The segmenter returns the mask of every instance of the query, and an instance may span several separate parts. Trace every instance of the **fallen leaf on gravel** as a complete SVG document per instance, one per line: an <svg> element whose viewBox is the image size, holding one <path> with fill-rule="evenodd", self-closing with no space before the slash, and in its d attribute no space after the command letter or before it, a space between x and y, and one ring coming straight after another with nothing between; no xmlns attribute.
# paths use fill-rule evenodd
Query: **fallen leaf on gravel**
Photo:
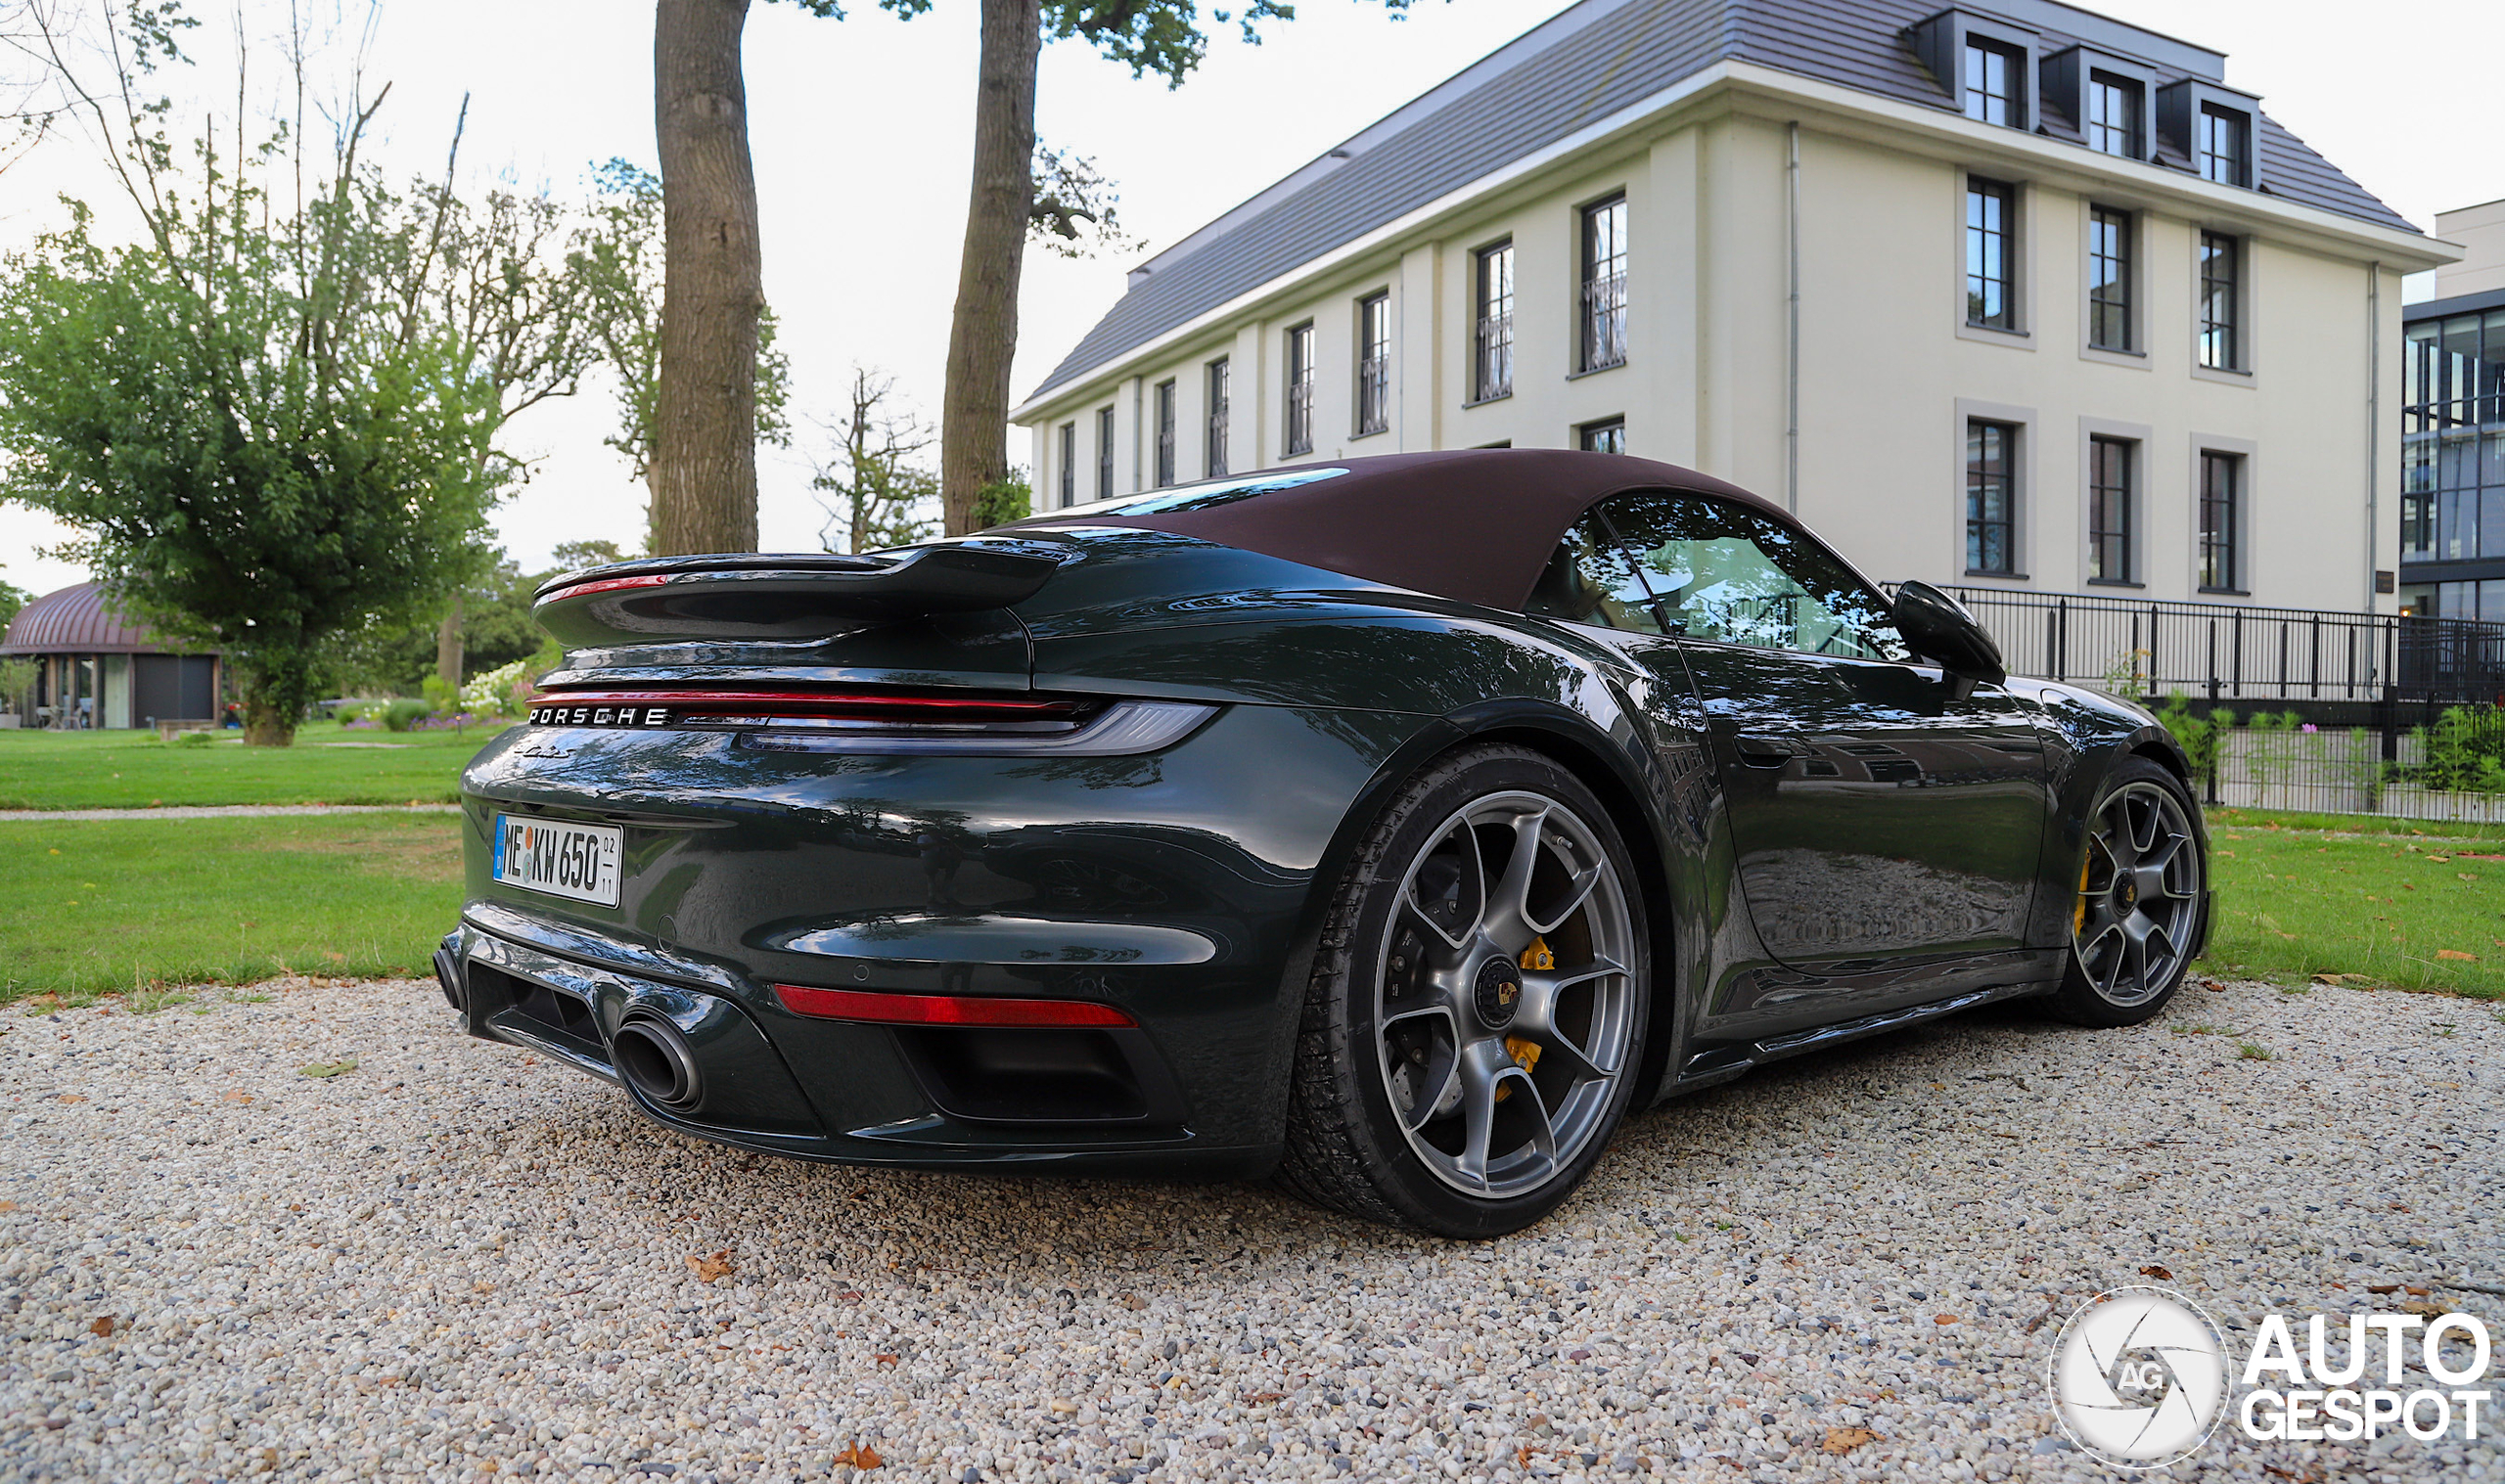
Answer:
<svg viewBox="0 0 2505 1484"><path fill-rule="evenodd" d="M2387 1204L2390 1210L2402 1213L2412 1213L2413 1209L2410 1205L2398 1202L2391 1202ZM2423 1292L2424 1290L2412 1289L2411 1292Z"/></svg>
<svg viewBox="0 0 2505 1484"><path fill-rule="evenodd" d="M242 1104L249 1104L253 1101L252 1096L240 1090L231 1090L222 1095L221 1101Z"/></svg>
<svg viewBox="0 0 2505 1484"><path fill-rule="evenodd" d="M2449 1312L2444 1306L2422 1300L2410 1300L2399 1305L2399 1310L2403 1313L2430 1319L2438 1318Z"/></svg>
<svg viewBox="0 0 2505 1484"><path fill-rule="evenodd" d="M2226 987L2224 983L2213 978L2205 978L2200 981L2203 988L2217 992L2223 992Z"/></svg>
<svg viewBox="0 0 2505 1484"><path fill-rule="evenodd" d="M834 1456L833 1462L864 1470L880 1468L884 1462L878 1453L867 1444L856 1441Z"/></svg>
<svg viewBox="0 0 2505 1484"><path fill-rule="evenodd" d="M18 1204L13 1200L0 1200L0 1213L15 1212L18 1208Z"/></svg>
<svg viewBox="0 0 2505 1484"><path fill-rule="evenodd" d="M330 1062L313 1062L298 1068L301 1075L316 1078L328 1078L337 1076L356 1069L358 1062L351 1057Z"/></svg>
<svg viewBox="0 0 2505 1484"><path fill-rule="evenodd" d="M88 1327L90 1334L100 1336L110 1336L115 1329L115 1318L111 1315L97 1317Z"/></svg>
<svg viewBox="0 0 2505 1484"><path fill-rule="evenodd" d="M2399 1291L2402 1285L2395 1283L2388 1284L2365 1284L2366 1292L2377 1295L2387 1295Z"/></svg>
<svg viewBox="0 0 2505 1484"><path fill-rule="evenodd" d="M2162 1282L2170 1281L2173 1275L2164 1266L2152 1264L2139 1269L2140 1276L2153 1278Z"/></svg>
<svg viewBox="0 0 2505 1484"><path fill-rule="evenodd" d="M2432 1291L2430 1288L2416 1285L2404 1284L2403 1291L2414 1297L2429 1297Z"/></svg>
<svg viewBox="0 0 2505 1484"><path fill-rule="evenodd" d="M891 1353L880 1353L874 1356L874 1367L895 1368L899 1363L899 1357Z"/></svg>
<svg viewBox="0 0 2505 1484"><path fill-rule="evenodd" d="M1122 1301L1126 1307L1135 1311L1144 1310L1148 1307L1148 1301L1142 1296L1135 1293L1125 1297Z"/></svg>
<svg viewBox="0 0 2505 1484"><path fill-rule="evenodd" d="M2313 974L2312 982L2339 987L2352 982L2361 984L2372 983L2371 976L2354 973L2333 973L2327 972Z"/></svg>
<svg viewBox="0 0 2505 1484"><path fill-rule="evenodd" d="M699 1254L689 1254L684 1258L687 1264L701 1281L709 1284L724 1277L730 1276L734 1270L728 1249L720 1249L707 1258Z"/></svg>
<svg viewBox="0 0 2505 1484"><path fill-rule="evenodd" d="M1273 1403L1284 1399L1284 1393L1277 1391L1267 1391L1254 1394L1247 1399L1251 1404L1258 1405Z"/></svg>
<svg viewBox="0 0 2505 1484"><path fill-rule="evenodd" d="M59 1097L60 1102L66 1103L78 1103L88 1101L83 1095L71 1094L64 1094Z"/></svg>
<svg viewBox="0 0 2505 1484"><path fill-rule="evenodd" d="M1832 1427L1827 1430L1821 1447L1823 1452L1836 1456L1847 1455L1861 1447L1877 1441L1878 1435L1867 1428L1855 1427Z"/></svg>
<svg viewBox="0 0 2505 1484"><path fill-rule="evenodd" d="M2451 949L2437 949L2437 958L2442 961L2480 962L2478 955L2463 951Z"/></svg>
<svg viewBox="0 0 2505 1484"><path fill-rule="evenodd" d="M1935 1324L1941 1326L1953 1325L1959 1322L1958 1316L1950 1314L1942 1314L1935 1317Z"/></svg>

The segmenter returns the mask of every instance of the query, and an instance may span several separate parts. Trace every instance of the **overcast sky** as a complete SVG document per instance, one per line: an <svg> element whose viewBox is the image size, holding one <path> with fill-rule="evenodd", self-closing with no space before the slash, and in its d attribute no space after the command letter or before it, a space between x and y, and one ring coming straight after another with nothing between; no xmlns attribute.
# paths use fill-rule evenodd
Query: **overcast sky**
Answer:
<svg viewBox="0 0 2505 1484"><path fill-rule="evenodd" d="M855 362L886 370L913 405L935 418L965 203L976 40L974 0L939 0L931 15L903 23L860 0L840 23L759 0L748 28L747 65L768 292L794 364L798 436L810 446ZM1071 42L1047 46L1038 108L1045 142L1093 157L1120 188L1125 225L1153 250L1178 238L1567 4L1567 0L1419 0L1411 18L1393 22L1372 0L1298 0L1298 21L1270 26L1258 48L1221 36L1201 72L1177 92L1137 80ZM2229 83L2259 94L2274 116L2423 228L2437 211L2505 197L2505 158L2492 127L2505 12L2498 0L2426 0L2363 8L2315 0L2107 0L2105 13L2227 52ZM472 98L466 151L472 176L579 196L587 166L615 156L653 165L649 4L642 0L385 0L367 53L368 81L393 84L380 123L389 161L412 172L436 168L462 95ZM615 417L606 386L518 419L506 444L534 463L532 479L496 517L500 539L526 569L542 566L556 541L605 536L632 549L644 530L644 489L600 442ZM1038 251L1027 258L1014 393L1023 397L1119 293L1130 258L1070 262ZM0 243L19 243L57 220L56 192L103 199L111 190L84 141L66 135L0 176ZM760 455L761 529L766 549L815 549L824 515L809 497L807 446ZM85 575L34 553L61 533L33 512L0 507L0 577L41 593ZM232 97L231 21L220 15L198 39L204 96ZM273 69L288 0L239 0L242 33L264 44L254 67Z"/></svg>

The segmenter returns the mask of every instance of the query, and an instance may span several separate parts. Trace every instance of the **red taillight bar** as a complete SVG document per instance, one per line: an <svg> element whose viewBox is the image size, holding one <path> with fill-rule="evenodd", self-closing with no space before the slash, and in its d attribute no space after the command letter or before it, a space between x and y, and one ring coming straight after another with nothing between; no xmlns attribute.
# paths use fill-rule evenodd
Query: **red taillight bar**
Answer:
<svg viewBox="0 0 2505 1484"><path fill-rule="evenodd" d="M594 705L636 707L661 706L676 710L721 706L833 709L929 708L1056 714L1076 709L1069 700L1025 700L969 697L964 697L818 693L791 691L734 691L654 690L627 692L550 692L534 696L529 704L533 707Z"/></svg>
<svg viewBox="0 0 2505 1484"><path fill-rule="evenodd" d="M539 601L544 604L610 591L659 586L670 582L675 574L660 573L630 576L585 582L557 590Z"/></svg>
<svg viewBox="0 0 2505 1484"><path fill-rule="evenodd" d="M1137 1021L1123 1011L1101 1003L1062 1000L895 994L777 984L773 987L782 1007L794 1013L815 1017L901 1025L993 1027L1136 1027Z"/></svg>

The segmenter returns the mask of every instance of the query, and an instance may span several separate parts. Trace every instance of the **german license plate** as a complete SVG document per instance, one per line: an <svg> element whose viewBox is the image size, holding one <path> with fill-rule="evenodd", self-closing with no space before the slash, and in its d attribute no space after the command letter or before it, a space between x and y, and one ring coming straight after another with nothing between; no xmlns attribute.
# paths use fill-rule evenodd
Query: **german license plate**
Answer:
<svg viewBox="0 0 2505 1484"><path fill-rule="evenodd" d="M497 881L560 897L610 906L619 904L622 830L613 827L501 815L496 816L493 848L492 877Z"/></svg>

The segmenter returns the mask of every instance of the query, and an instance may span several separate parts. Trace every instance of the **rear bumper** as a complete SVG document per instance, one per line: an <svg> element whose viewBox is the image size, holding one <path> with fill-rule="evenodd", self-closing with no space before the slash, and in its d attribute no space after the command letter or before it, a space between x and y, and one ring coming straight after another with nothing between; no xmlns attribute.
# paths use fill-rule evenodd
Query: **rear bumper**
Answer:
<svg viewBox="0 0 2505 1484"><path fill-rule="evenodd" d="M871 1166L1218 1179L1257 1176L1276 1164L1278 1145L1226 1146L1194 1129L1170 1070L1146 1032L949 1032L833 1022L779 1027L787 1041L807 1042L800 1073L766 1033L747 997L562 953L466 922L445 940L440 970L467 1033L529 1050L611 1083L646 1117L672 1130L736 1147L804 1159ZM704 1078L700 1100L685 1110L664 1106L621 1074L614 1049L616 1030L631 1017L664 1019L683 1036ZM950 1048L949 1040L984 1034L1028 1041L1023 1047ZM1070 1046L1071 1039L1090 1035L1130 1045ZM1018 1098L1022 1071L1025 1088L1045 1095Z"/></svg>
<svg viewBox="0 0 2505 1484"><path fill-rule="evenodd" d="M697 1137L795 1157L874 1165L1236 1178L1274 1165L1319 881L1353 806L1420 720L1238 705L1161 754L1070 762L957 757L861 759L744 750L730 737L521 729L478 759L464 780L468 903L445 948L447 990L471 1034L523 1046L615 1082L649 1118ZM1073 999L1117 1007L1135 1029L899 1027L797 1015L775 996L776 983L899 995ZM609 823L623 830L621 901L614 908L556 899L492 880L487 844L500 812ZM704 1096L667 1106L621 1066L615 1036L629 1018L666 1021L696 1065Z"/></svg>

